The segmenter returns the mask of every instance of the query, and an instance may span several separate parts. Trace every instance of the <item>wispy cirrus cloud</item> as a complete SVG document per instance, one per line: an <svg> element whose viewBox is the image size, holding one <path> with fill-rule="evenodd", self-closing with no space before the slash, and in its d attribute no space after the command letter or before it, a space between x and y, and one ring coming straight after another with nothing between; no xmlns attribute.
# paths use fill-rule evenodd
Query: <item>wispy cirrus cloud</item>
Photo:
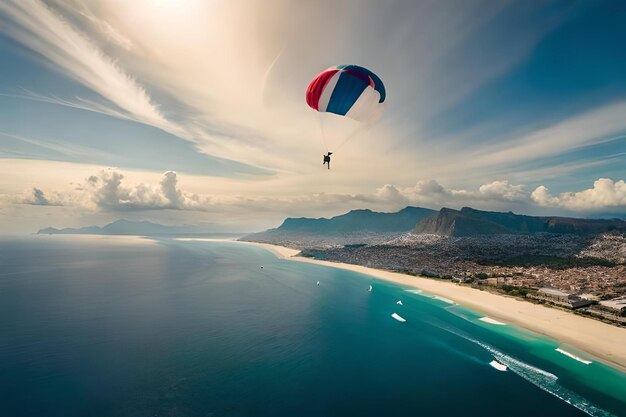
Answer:
<svg viewBox="0 0 626 417"><path fill-rule="evenodd" d="M43 148L49 151L53 152L57 155L66 157L69 159L79 160L85 158L92 158L111 157L112 154L86 146L76 145L52 138L48 138L44 140L17 135L11 134L6 132L0 131L0 137L10 138L20 142L32 145L39 148Z"/></svg>
<svg viewBox="0 0 626 417"><path fill-rule="evenodd" d="M622 158L622 154L608 155L596 155L590 152L573 160L561 160L555 163L554 159L585 148L589 148L613 141L617 143L626 132L626 102L619 101L588 110L562 120L541 125L530 131L508 135L502 134L485 138L479 144L462 134L453 139L442 140L420 159L427 164L429 159L446 161L446 164L438 164L429 167L434 177L456 180L480 178L486 176L501 175L541 179L594 166L599 167L618 158Z"/></svg>
<svg viewBox="0 0 626 417"><path fill-rule="evenodd" d="M251 129L241 116L246 110L248 119L253 115L242 100L234 118L215 116L207 111L206 103L212 101L204 92L207 88L203 85L212 67L204 67L205 74L189 72L188 67L198 67L184 57L186 72L179 69L169 76L194 84L172 85L170 78L162 76L161 70L139 71L151 85L161 85L161 97L166 89L170 88L169 102L185 109L175 117L168 117L143 85L126 70L120 56L113 57L107 54L98 39L107 40L129 51L134 50L133 41L105 18L96 16L86 4L78 0L69 2L53 1L49 5L39 0L9 1L0 4L0 31L38 54L49 67L71 78L101 96L103 101L77 97L69 98L26 91L20 94L2 94L9 96L94 112L121 119L130 120L156 127L195 144L198 150L222 158L231 159L258 166L296 166L287 158L277 156L263 129ZM126 64L168 69L176 60L172 57L178 52L179 46L167 51L154 49L154 43L145 37L147 33L135 33L142 48L134 58L127 57ZM171 31L165 37L156 39L162 48L171 47ZM145 4L135 9L126 5L119 8L126 10L154 10L154 5ZM252 83L230 83L230 87L238 85L241 92ZM223 106L236 106L235 102L223 96ZM243 81L249 69L239 68ZM211 83L215 88L226 85ZM195 19L195 26L199 16L187 16ZM108 8L103 4L100 10ZM198 55L192 58L198 62ZM83 23L78 29L77 22Z"/></svg>
<svg viewBox="0 0 626 417"><path fill-rule="evenodd" d="M519 163L538 158L543 158L564 153L581 147L604 142L612 136L626 132L626 102L620 101L595 109L587 111L575 116L510 140L487 147L473 155L469 163L478 165L489 164L495 165L514 162Z"/></svg>
<svg viewBox="0 0 626 417"><path fill-rule="evenodd" d="M3 16L1 30L45 59L56 70L88 87L105 99L108 103L95 103L79 98L75 102L52 97L47 100L60 104L86 108L116 117L130 118L165 130L175 134L182 134L183 130L164 116L145 89L114 60L108 56L91 40L43 3L37 0L18 1L11 0L0 3L0 10ZM41 95L39 100L46 100Z"/></svg>
<svg viewBox="0 0 626 417"><path fill-rule="evenodd" d="M120 110L118 110L106 104L96 102L96 101L79 97L75 97L72 99L63 98L53 94L47 95L40 94L23 88L21 88L21 93L0 93L0 96L15 98L50 104L58 105L75 109L93 112L120 119L127 120L134 120L132 116Z"/></svg>

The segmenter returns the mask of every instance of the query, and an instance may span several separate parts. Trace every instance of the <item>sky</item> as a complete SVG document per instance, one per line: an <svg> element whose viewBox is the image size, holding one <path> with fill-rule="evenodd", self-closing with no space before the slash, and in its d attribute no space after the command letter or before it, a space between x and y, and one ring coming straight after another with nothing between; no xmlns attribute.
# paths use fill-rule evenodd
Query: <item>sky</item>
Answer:
<svg viewBox="0 0 626 417"><path fill-rule="evenodd" d="M329 217L358 207L391 212L409 205L433 208L470 206L481 209L540 215L587 217L626 217L626 4L618 1L520 1L237 0L3 0L0 5L0 232L32 232L45 226L74 227L106 223L121 218L213 227L217 231L253 231L277 226L286 216ZM370 69L383 79L387 93L382 117L374 124L361 125L335 115L321 114L308 107L303 96L310 81L322 70L338 64L356 64ZM331 171L321 165L327 142L336 145Z"/></svg>

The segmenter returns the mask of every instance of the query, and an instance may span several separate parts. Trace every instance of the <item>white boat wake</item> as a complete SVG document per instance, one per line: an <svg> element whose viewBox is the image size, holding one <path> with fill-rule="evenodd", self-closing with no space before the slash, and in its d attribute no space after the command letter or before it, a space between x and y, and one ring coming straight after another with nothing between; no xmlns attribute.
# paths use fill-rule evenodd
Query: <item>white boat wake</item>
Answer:
<svg viewBox="0 0 626 417"><path fill-rule="evenodd" d="M543 390L555 396L591 416L606 417L610 417L614 415L594 405L581 396L559 384L557 376L551 373L523 362L508 355L483 342L475 339L459 330L441 326L436 326L442 329L480 346L493 355L498 362L526 380Z"/></svg>

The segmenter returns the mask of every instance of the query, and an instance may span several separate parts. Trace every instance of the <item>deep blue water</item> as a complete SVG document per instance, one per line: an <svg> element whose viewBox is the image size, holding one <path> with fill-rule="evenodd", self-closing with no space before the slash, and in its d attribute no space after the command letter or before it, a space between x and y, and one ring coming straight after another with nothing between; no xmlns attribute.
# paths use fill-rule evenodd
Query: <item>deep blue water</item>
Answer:
<svg viewBox="0 0 626 417"><path fill-rule="evenodd" d="M478 321L480 314L348 271L279 259L264 249L239 243L162 240L116 237L60 236L32 236L0 238L0 416L435 416L561 416L594 415L626 415L626 375L601 364L584 365L553 351L558 343L508 326L493 326ZM511 369L502 373L488 365L495 356ZM401 324L390 317L396 311L408 320Z"/></svg>

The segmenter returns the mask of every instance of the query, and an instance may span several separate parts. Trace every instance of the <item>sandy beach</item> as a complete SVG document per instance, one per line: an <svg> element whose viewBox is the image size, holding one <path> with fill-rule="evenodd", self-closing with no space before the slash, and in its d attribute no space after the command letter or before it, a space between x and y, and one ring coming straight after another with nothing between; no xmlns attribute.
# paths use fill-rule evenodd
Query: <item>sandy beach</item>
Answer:
<svg viewBox="0 0 626 417"><path fill-rule="evenodd" d="M357 265L324 261L298 256L298 250L262 243L240 242L246 244L253 244L269 250L281 258L349 270L369 275L378 279L408 287L413 287L450 300L483 313L491 319L483 321L496 325L511 324L544 335L571 346L619 369L626 373L626 329L617 327L599 321L541 305L535 304L453 283L375 269Z"/></svg>

